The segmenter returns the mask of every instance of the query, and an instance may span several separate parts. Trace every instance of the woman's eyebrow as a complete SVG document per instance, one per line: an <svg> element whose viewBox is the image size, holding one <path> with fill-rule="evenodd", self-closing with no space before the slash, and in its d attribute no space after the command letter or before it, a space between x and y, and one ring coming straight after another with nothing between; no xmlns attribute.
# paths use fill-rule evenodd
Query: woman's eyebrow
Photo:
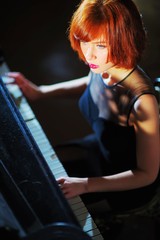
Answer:
<svg viewBox="0 0 160 240"><path fill-rule="evenodd" d="M91 43L98 44L106 44L106 41L96 41L94 42Z"/></svg>

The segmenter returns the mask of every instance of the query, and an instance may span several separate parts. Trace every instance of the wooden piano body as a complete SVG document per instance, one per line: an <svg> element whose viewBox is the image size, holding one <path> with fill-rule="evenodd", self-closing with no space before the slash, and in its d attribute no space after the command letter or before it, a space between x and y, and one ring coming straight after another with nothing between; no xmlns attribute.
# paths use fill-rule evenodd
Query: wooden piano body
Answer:
<svg viewBox="0 0 160 240"><path fill-rule="evenodd" d="M20 239L29 240L53 240L51 239L66 240L88 240L90 239L99 240L104 239L80 197L76 197L68 201L64 197L56 181L56 177L67 175L65 170L56 155L43 130L18 86L14 84L5 85L5 76L0 81L0 179L0 185L1 197L9 208L12 216L12 221L18 230ZM0 216L1 219L6 216Z"/></svg>

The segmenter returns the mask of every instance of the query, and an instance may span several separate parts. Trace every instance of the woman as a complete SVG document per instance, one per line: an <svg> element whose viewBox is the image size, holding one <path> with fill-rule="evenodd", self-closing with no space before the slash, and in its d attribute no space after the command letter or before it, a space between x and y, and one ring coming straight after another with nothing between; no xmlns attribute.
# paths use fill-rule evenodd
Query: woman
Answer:
<svg viewBox="0 0 160 240"><path fill-rule="evenodd" d="M160 154L159 149L159 112L153 85L151 80L142 69L138 66L145 48L146 34L141 17L135 4L130 0L83 0L78 7L72 17L69 29L69 38L73 49L78 52L79 57L89 66L90 70L89 75L83 78L47 86L36 86L19 73L8 73L8 76L14 77L24 93L30 99L35 99L50 95L54 97L82 93L79 103L80 108L84 116L92 127L95 134L87 138L86 142L90 149L96 150L94 156L98 157L99 164L97 172L80 177L72 175L73 177L63 177L56 179L67 199L73 196L94 193L102 195L106 198L111 209L131 209L142 205L151 199L154 193L158 183ZM96 164L93 159L88 159L92 165Z"/></svg>

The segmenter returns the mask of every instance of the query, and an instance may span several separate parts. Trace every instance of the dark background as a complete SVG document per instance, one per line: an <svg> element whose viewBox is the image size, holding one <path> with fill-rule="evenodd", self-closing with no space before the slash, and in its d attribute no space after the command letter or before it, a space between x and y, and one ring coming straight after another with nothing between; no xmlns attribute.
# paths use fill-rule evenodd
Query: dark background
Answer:
<svg viewBox="0 0 160 240"><path fill-rule="evenodd" d="M59 1L51 0L40 1L16 0L11 1L5 1L1 3L0 26L1 31L0 44L4 54L5 60L11 71L17 71L21 72L29 79L38 85L43 84L51 84L72 79L86 75L88 73L88 69L78 58L76 54L72 51L67 35L67 30L71 16L80 0L63 0ZM81 115L77 107L77 99L61 99L55 100L51 98L50 99L38 101L30 104L50 141L52 145L73 138L82 136L90 131L90 129ZM160 29L159 18L160 4L158 0L135 0L135 1L143 15L144 22L148 32L148 43L145 55L141 63L141 65L144 69L153 79L160 76L160 61L159 57L160 49Z"/></svg>

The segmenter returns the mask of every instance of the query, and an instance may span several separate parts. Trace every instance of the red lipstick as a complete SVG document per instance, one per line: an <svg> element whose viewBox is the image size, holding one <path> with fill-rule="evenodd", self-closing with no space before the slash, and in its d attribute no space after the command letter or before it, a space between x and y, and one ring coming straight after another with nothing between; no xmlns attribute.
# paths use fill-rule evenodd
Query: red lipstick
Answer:
<svg viewBox="0 0 160 240"><path fill-rule="evenodd" d="M89 67L93 69L96 69L100 66L93 64L89 64Z"/></svg>

